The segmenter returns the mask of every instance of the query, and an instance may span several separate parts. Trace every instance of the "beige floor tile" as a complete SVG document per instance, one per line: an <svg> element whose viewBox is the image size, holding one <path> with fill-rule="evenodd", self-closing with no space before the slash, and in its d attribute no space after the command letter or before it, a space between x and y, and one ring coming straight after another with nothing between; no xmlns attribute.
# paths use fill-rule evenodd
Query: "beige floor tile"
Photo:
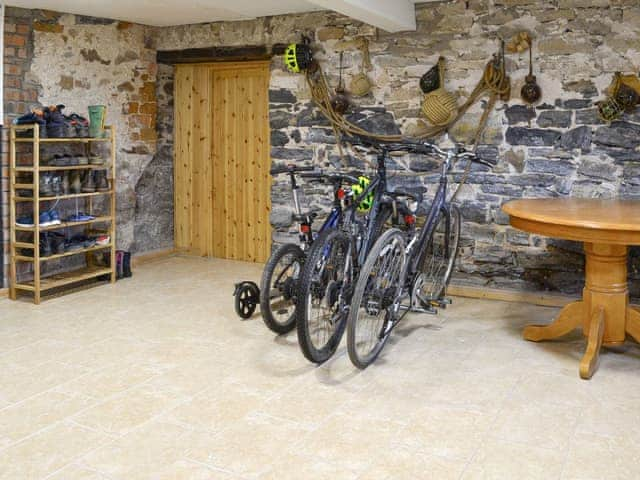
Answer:
<svg viewBox="0 0 640 480"><path fill-rule="evenodd" d="M148 365L118 363L99 370L95 370L76 379L66 383L56 389L66 393L80 395L102 400L110 396L117 394L149 380L158 374L157 370Z"/></svg>
<svg viewBox="0 0 640 480"><path fill-rule="evenodd" d="M566 450L545 449L528 445L513 444L490 440L483 444L468 466L461 478L463 480L500 480L504 479L533 480L543 479L548 480L560 478L566 454Z"/></svg>
<svg viewBox="0 0 640 480"><path fill-rule="evenodd" d="M58 358L59 361L74 365L81 365L88 368L96 369L103 368L109 365L126 362L130 358L134 357L137 353L149 346L149 344L133 338L112 337L84 346L80 347Z"/></svg>
<svg viewBox="0 0 640 480"><path fill-rule="evenodd" d="M350 470L346 468L343 462L339 461L332 463L323 459L319 459L311 454L307 455L293 453L285 453L274 458L272 469L258 478L262 480L355 480L359 478L362 472L358 471Z"/></svg>
<svg viewBox="0 0 640 480"><path fill-rule="evenodd" d="M391 448L392 444L397 438L402 427L395 423L389 423L372 418L365 419L346 414L337 414L332 416L304 439L303 445L306 451L311 452L317 457L330 463L338 463L343 465L350 471L360 471L367 467L374 459Z"/></svg>
<svg viewBox="0 0 640 480"><path fill-rule="evenodd" d="M242 480L242 478L230 472L224 471L186 460L179 460L149 477L149 480ZM141 476L140 478L146 478Z"/></svg>
<svg viewBox="0 0 640 480"><path fill-rule="evenodd" d="M165 417L174 422L185 425L195 430L207 430L211 432L217 432L232 427L238 422L243 420L249 413L257 411L266 401L266 397L253 391L240 388L237 384L222 383L209 389L167 413Z"/></svg>
<svg viewBox="0 0 640 480"><path fill-rule="evenodd" d="M494 414L466 408L427 405L411 413L410 423L401 430L398 439L398 443L409 449L424 455L444 457L465 462L469 460L478 449L494 420Z"/></svg>
<svg viewBox="0 0 640 480"><path fill-rule="evenodd" d="M107 436L101 433L81 427L72 423L65 422L56 425L24 440L0 452L0 480L36 480L55 472L82 455L100 446L109 440Z"/></svg>
<svg viewBox="0 0 640 480"><path fill-rule="evenodd" d="M564 451L568 448L570 440L575 433L578 426L582 421L582 411L573 407L561 404L553 405L539 403L535 401L518 399L510 401L500 410L496 421L489 433L494 439L512 443L518 443L536 446L544 445L545 447Z"/></svg>
<svg viewBox="0 0 640 480"><path fill-rule="evenodd" d="M575 437L570 447L566 464L563 471L562 480L624 480L640 478L640 445L623 437L614 437L582 434Z"/></svg>
<svg viewBox="0 0 640 480"><path fill-rule="evenodd" d="M142 384L115 396L82 412L74 417L74 421L82 425L111 434L120 435L126 433L163 412L172 408L182 402L186 401L186 397L175 393L172 389L154 386L147 384Z"/></svg>
<svg viewBox="0 0 640 480"><path fill-rule="evenodd" d="M32 396L63 384L81 376L90 370L80 365L62 363L55 361L51 362L47 362L31 369L4 369L0 370L0 399L12 403L18 402L26 399Z"/></svg>
<svg viewBox="0 0 640 480"><path fill-rule="evenodd" d="M38 341L0 355L0 362L8 362L19 365L26 369L35 367L40 364L59 359L61 356L74 348L75 344L65 341L50 339L43 339Z"/></svg>
<svg viewBox="0 0 640 480"><path fill-rule="evenodd" d="M59 470L51 476L46 477L46 480L111 480L110 478L99 472L75 464L71 464Z"/></svg>
<svg viewBox="0 0 640 480"><path fill-rule="evenodd" d="M157 475L165 469L169 469L174 463L181 459L188 446L189 430L177 425L162 421L152 421L131 432L88 454L80 460L81 464L91 470L100 472L110 479L117 479L130 480L140 478L146 478L150 475Z"/></svg>
<svg viewBox="0 0 640 480"><path fill-rule="evenodd" d="M185 457L190 460L227 470L239 475L253 477L268 473L272 463L289 450L293 449L304 439L309 430L298 424L284 420L255 415L239 420L230 428L218 433L195 431L185 439L187 448Z"/></svg>
<svg viewBox="0 0 640 480"><path fill-rule="evenodd" d="M394 445L387 452L374 459L366 471L359 476L359 480L375 479L380 480L456 480L460 478L465 466L464 462L428 455L414 450L404 445Z"/></svg>
<svg viewBox="0 0 640 480"><path fill-rule="evenodd" d="M91 405L91 400L85 397L67 395L62 393L50 391L35 396L0 411L0 447L7 446L59 421L64 419Z"/></svg>

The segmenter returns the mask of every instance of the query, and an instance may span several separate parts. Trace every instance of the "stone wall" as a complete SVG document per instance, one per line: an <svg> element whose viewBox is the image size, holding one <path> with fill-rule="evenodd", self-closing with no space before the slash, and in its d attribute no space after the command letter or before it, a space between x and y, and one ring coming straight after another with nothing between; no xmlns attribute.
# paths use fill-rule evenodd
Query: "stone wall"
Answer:
<svg viewBox="0 0 640 480"><path fill-rule="evenodd" d="M594 102L601 97L615 70L633 70L640 59L640 10L634 1L520 0L473 1L432 3L417 6L418 29L414 32L387 34L337 14L325 12L265 18L252 21L207 24L163 29L157 45L160 50L221 46L270 45L298 40L302 33L310 35L332 85L336 85L340 42L363 34L369 38L373 70L368 74L376 86L371 94L356 101L350 117L367 128L381 132L401 131L410 134L421 126L419 78L442 55L447 58L446 86L463 100L474 87L487 61L498 48L498 37L509 39L518 30L529 30L534 37L534 69L543 90L543 99L535 109L524 106L517 96L528 70L528 55L508 55L507 63L512 82L512 100L498 104L482 140L484 153L500 160L494 170L474 170L459 196L464 218L462 253L454 281L459 284L578 293L583 285L583 258L579 244L540 237L512 229L499 207L511 198L563 196L639 198L640 161L635 150L639 146L640 114L627 115L610 125L604 125L596 115ZM330 127L313 109L303 77L287 73L280 58L273 58L270 96L273 162L305 162L332 169L342 165ZM425 185L434 192L434 161L409 157L396 161L394 182ZM282 239L291 226L291 208L286 183L276 182L272 194L272 223L276 229L275 239ZM451 130L451 136L460 142L470 139L481 113L479 105ZM344 57L346 81L360 69L361 56L357 51L347 51ZM638 257L632 251L630 278L640 279ZM326 198L309 191L312 205L326 207ZM348 157L349 166L366 167L358 158ZM632 282L632 294L640 297L640 282Z"/></svg>
<svg viewBox="0 0 640 480"><path fill-rule="evenodd" d="M155 51L221 46L266 46L298 40L303 32L311 36L332 86L337 83L338 43L364 34L369 38L375 88L370 95L356 100L351 119L377 131L413 132L421 125L419 78L442 55L447 58L446 87L463 99L471 92L491 55L498 49L497 37L507 38L525 28L537 39L534 48L535 72L543 90L543 101L534 110L522 105L517 95L528 69L528 55L508 55L507 64L512 80L513 100L498 104L482 141L485 153L500 160L494 170L476 169L458 197L465 217L463 247L455 282L501 288L536 289L575 293L581 289L583 261L580 245L531 235L511 229L499 207L510 198L560 196L639 198L640 166L636 151L639 146L640 113L628 115L608 126L599 122L593 103L601 97L615 70L634 71L640 60L640 8L634 0L593 1L571 0L472 0L423 4L417 7L417 31L390 35L335 13L323 12L167 28L153 28L74 16L10 9L27 26L33 22L34 32L23 27L25 50L16 45L15 56L14 77L29 88L16 84L16 94L28 97L34 85L38 101L46 103L62 99L79 111L97 100L110 106L110 122L119 125L118 186L120 246L138 251L170 246L172 229L172 68L164 65L156 72ZM273 162L306 161L328 169L342 166L329 124L314 110L303 76L288 74L280 58L274 57L271 70L270 111ZM409 157L396 160L393 183L425 184L433 192L433 160ZM274 183L272 222L276 228L276 239L282 239L291 225L290 199L286 183ZM481 113L479 104L450 132L453 138L463 141L471 136ZM344 57L346 82L360 69L360 53L348 50ZM326 209L326 197L309 190L312 205ZM633 279L640 277L638 255L633 251L630 274ZM366 167L358 158L348 157L349 166ZM18 113L33 99L25 99L15 105ZM632 282L633 295L640 296L640 282Z"/></svg>
<svg viewBox="0 0 640 480"><path fill-rule="evenodd" d="M86 117L88 105L101 104L107 105L107 123L115 128L117 143L117 247L127 250L149 250L152 246L139 246L135 239L134 223L154 222L153 202L145 203L151 215L148 219L138 204L137 188L156 152L156 71L156 51L152 31L149 27L123 22L38 10L31 10L8 7L5 20L4 90L6 125L35 105L66 104L66 113L77 112ZM7 171L3 169L3 202L7 201ZM3 166L8 163L8 145L3 145ZM8 252L8 234L5 228L3 249ZM155 242L159 245L172 244L170 235L168 240ZM3 207L3 211L8 217L8 209ZM6 217L3 226L9 224Z"/></svg>

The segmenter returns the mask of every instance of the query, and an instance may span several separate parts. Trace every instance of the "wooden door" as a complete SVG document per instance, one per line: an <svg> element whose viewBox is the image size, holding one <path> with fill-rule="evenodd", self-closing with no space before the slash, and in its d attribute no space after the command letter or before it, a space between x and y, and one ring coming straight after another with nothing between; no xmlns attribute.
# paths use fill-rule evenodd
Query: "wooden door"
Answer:
<svg viewBox="0 0 640 480"><path fill-rule="evenodd" d="M270 200L270 156L268 110L269 62L244 62L213 64L181 65L176 68L175 93L175 248L197 255L260 262L265 262L270 252L271 230L269 222Z"/></svg>

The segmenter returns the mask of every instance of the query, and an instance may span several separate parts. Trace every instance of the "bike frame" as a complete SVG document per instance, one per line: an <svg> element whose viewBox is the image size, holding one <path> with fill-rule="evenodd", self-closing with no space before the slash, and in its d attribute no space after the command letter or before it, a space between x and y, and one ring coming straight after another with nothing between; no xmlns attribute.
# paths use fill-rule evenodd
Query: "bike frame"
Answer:
<svg viewBox="0 0 640 480"><path fill-rule="evenodd" d="M425 243L432 233L443 212L448 216L449 214L449 204L446 197L448 182L447 174L454 156L450 151L442 166L440 174L439 185L431 205L423 228L417 237L414 236L406 247L406 252L409 257L402 280L401 285L406 285L406 279L413 280L423 259L425 252ZM448 242L448 232L446 232L446 238ZM447 229L449 225L447 221ZM419 251L420 255L416 255Z"/></svg>

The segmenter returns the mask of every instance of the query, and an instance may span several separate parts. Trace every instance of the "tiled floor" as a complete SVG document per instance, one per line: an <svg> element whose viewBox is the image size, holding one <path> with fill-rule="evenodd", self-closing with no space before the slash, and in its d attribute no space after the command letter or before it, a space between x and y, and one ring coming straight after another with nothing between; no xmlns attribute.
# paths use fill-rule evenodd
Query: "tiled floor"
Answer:
<svg viewBox="0 0 640 480"><path fill-rule="evenodd" d="M438 316L414 316L398 329L376 364L362 373L352 367L342 347L334 359L318 369L305 361L298 350L294 334L278 339L265 328L258 316L243 322L233 312L231 291L235 281L260 277L259 265L176 257L138 268L133 279L55 299L38 306L0 299L0 480L56 479L108 480L231 479L257 478L278 480L351 479L632 479L640 477L640 347L630 344L625 354L605 352L599 370L591 382L578 379L578 361L584 346L578 333L566 342L536 344L523 341L520 336L524 323L550 320L557 310L509 303L456 299L450 308Z"/></svg>

